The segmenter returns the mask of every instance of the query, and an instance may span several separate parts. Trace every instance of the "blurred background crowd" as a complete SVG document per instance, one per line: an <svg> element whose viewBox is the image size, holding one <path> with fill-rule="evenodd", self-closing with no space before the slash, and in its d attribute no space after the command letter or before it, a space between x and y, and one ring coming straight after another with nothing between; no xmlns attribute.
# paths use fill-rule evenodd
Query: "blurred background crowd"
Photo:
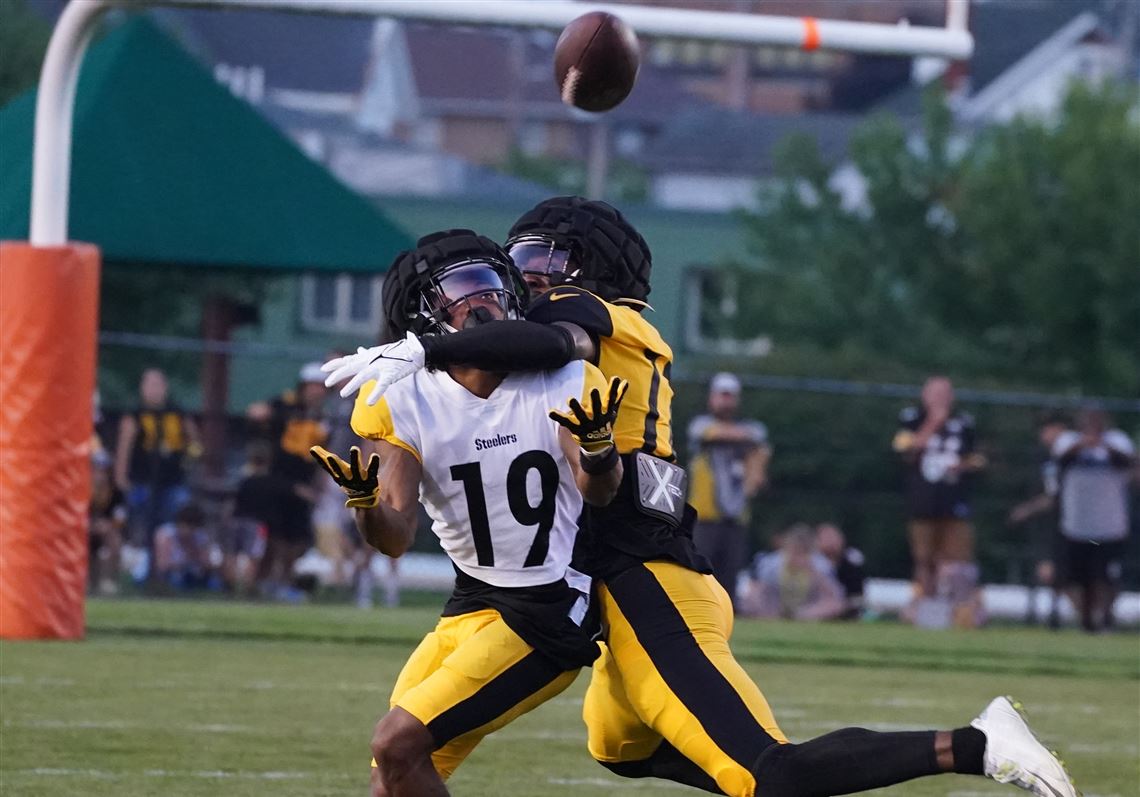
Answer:
<svg viewBox="0 0 1140 797"><path fill-rule="evenodd" d="M421 233L463 225L500 238L523 210L551 194L579 193L615 203L653 246L652 320L673 349L674 434L702 520L696 534L743 613L799 617L868 616L877 579L913 583L899 610L916 624L974 626L987 618L977 585L1040 585L1023 611L1035 620L1110 626L1112 594L1140 588L1134 448L1140 429L1140 267L1139 5L1129 0L974 0L968 14L976 51L969 61L729 45L644 37L638 86L612 113L589 115L564 106L551 78L553 32L254 11L171 8L108 15L79 74L71 187L71 234L103 251L98 362L101 399L93 513L93 591L213 589L276 600L304 600L331 588L360 603L395 601L398 568L361 550L332 486L317 478L305 452L314 441L344 453L349 406L304 367L337 349L372 343L382 322L379 273ZM0 238L27 239L34 87L48 35L64 0L0 1ZM946 4L929 0L652 0L653 5L941 26ZM433 536L421 534L416 553L432 553Z"/></svg>
<svg viewBox="0 0 1140 797"><path fill-rule="evenodd" d="M859 525L862 537L894 554L872 562L846 533L834 499L797 517L782 506L781 429L741 413L744 388L738 375L721 371L707 383L707 406L689 419L682 449L690 472L689 500L700 513L694 536L741 615L809 621L874 619L877 614L864 598L868 576L909 577L913 592L899 613L903 620L928 627L976 627L987 621L979 546L1010 558L1005 571L1032 590L1024 620L1060 627L1062 601L1068 601L1080 626L1090 632L1114 628L1113 605L1125 582L1126 565L1135 580L1135 504L1140 475L1134 442L1101 407L1090 404L1036 414L1038 463L1021 462L1027 495L987 497L1006 504L1000 528L976 520L973 505L991 459L1009 456L989 443L972 416L956 404L951 379L934 375L925 382L918 402L899 411L892 438L890 416L878 418L880 445L872 455L890 463L897 491L894 516L881 526ZM209 590L245 598L300 602L319 592L351 598L362 608L371 607L378 591L385 606L399 603L399 564L367 549L357 534L339 488L321 474L308 453L313 444L344 452L357 441L348 424L353 401L326 387L318 362L303 365L295 384L229 420L234 432L221 475L209 476L203 466L199 422L179 407L161 368L147 368L140 377L137 404L112 419L99 412L92 462L94 487L91 508L91 590L114 595L125 589L154 594ZM424 552L439 551L426 527L417 546ZM1035 589L1046 592L1046 610L1040 611ZM1019 550L990 543L1003 537Z"/></svg>

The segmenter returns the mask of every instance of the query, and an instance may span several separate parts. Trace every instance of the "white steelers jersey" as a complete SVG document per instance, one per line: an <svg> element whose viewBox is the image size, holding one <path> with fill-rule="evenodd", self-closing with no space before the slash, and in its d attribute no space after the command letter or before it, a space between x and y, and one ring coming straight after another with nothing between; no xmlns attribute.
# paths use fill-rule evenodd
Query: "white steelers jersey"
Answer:
<svg viewBox="0 0 1140 797"><path fill-rule="evenodd" d="M414 454L424 468L419 495L445 551L461 571L492 586L519 587L551 583L566 576L583 501L559 442L558 425L547 416L551 408L565 411L568 398L576 397L588 408L587 395L595 386L605 395L606 380L594 365L579 360L553 371L509 374L487 399L476 397L443 371L422 370L392 386L375 406L365 404L371 382L361 387L352 417L352 429L363 438L386 441Z"/></svg>

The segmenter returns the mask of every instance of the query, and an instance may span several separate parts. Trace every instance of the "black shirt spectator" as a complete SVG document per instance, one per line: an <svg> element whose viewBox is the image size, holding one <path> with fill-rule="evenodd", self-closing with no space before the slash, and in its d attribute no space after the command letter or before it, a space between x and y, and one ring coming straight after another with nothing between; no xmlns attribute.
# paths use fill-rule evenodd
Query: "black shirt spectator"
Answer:
<svg viewBox="0 0 1140 797"><path fill-rule="evenodd" d="M917 591L916 600L932 597L937 592L937 581L941 568L950 563L972 563L974 559L974 530L969 521L970 511L967 480L972 472L984 466L984 458L976 452L973 419L967 414L955 410L953 386L947 377L930 377L922 387L922 406L903 409L892 445L905 464L909 539Z"/></svg>
<svg viewBox="0 0 1140 797"><path fill-rule="evenodd" d="M843 589L845 609L840 616L843 619L856 619L861 616L864 608L865 560L863 553L854 547L848 546L841 530L833 524L825 523L819 525L816 530L816 545L818 552L828 559L831 564L835 578Z"/></svg>
<svg viewBox="0 0 1140 797"><path fill-rule="evenodd" d="M913 518L966 518L970 516L969 483L960 465L975 452L975 429L973 417L966 413L955 410L937 425L925 439L925 444L908 460L906 468L906 494L908 514ZM899 415L899 430L895 438L896 451L904 441L914 440L928 420L928 413L924 407L906 407Z"/></svg>

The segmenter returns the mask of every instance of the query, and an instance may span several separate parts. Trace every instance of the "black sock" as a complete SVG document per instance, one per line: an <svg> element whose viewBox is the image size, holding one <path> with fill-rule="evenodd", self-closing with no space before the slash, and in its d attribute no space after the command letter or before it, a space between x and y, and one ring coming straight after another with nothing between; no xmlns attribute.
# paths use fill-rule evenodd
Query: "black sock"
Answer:
<svg viewBox="0 0 1140 797"><path fill-rule="evenodd" d="M954 763L953 772L961 774L984 775L983 756L986 745L986 738L983 732L973 727L964 727L953 731L951 740Z"/></svg>
<svg viewBox="0 0 1140 797"><path fill-rule="evenodd" d="M663 741L647 760L612 763L600 762L604 767L621 776L634 778L651 777L669 780L718 794L722 794L714 779L689 759L680 754L668 741Z"/></svg>
<svg viewBox="0 0 1140 797"><path fill-rule="evenodd" d="M934 731L880 733L858 728L845 728L801 744L773 745L762 752L753 768L757 783L757 793L769 797L829 797L883 787L940 772L934 745Z"/></svg>

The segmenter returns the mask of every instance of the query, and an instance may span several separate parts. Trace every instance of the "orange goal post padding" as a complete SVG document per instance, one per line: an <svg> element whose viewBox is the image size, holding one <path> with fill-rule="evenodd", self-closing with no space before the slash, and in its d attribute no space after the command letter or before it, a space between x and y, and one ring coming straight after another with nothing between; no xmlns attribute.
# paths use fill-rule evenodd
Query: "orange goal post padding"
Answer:
<svg viewBox="0 0 1140 797"><path fill-rule="evenodd" d="M75 639L84 636L84 604L87 574L92 402L95 383L100 252L94 245L80 244L42 248L23 242L0 242L0 639Z"/></svg>

